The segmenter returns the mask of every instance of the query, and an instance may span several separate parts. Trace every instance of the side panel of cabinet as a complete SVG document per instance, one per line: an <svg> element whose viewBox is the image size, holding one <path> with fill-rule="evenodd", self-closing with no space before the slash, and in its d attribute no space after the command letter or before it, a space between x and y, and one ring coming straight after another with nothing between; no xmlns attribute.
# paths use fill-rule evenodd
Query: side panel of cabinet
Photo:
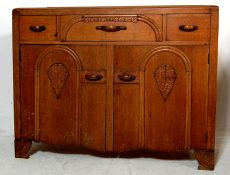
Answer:
<svg viewBox="0 0 230 175"><path fill-rule="evenodd" d="M190 114L190 104L191 100L190 96L191 80L191 65L189 61L179 50L172 47L163 47L165 46L154 49L143 62L142 68L144 72L145 100L145 140L144 144L146 149L161 151L176 151L185 150L189 148Z"/></svg>
<svg viewBox="0 0 230 175"><path fill-rule="evenodd" d="M80 126L79 130L80 134L80 145L87 148L100 151L105 151L105 124L106 118L105 120L106 114L106 74L106 46L85 46L73 45L68 47L72 49L77 53L82 64L81 89L81 110L79 118ZM91 81L86 79L85 75L95 75L98 74L102 74L103 78L97 81L93 80Z"/></svg>

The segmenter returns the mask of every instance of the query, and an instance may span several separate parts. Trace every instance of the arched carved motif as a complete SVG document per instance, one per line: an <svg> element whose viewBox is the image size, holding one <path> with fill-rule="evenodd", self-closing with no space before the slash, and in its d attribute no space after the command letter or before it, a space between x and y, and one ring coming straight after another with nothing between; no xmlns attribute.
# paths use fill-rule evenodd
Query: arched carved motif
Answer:
<svg viewBox="0 0 230 175"><path fill-rule="evenodd" d="M168 46L160 46L158 47L157 47L151 50L145 55L144 60L141 64L140 66L140 70L143 71L145 71L146 66L148 62L152 57L158 53L165 52L170 52L175 54L179 56L182 60L185 66L186 72L191 72L192 70L191 62L190 61L188 57L180 50L174 47Z"/></svg>
<svg viewBox="0 0 230 175"><path fill-rule="evenodd" d="M66 23L62 29L61 34L61 39L62 41L66 41L66 37L70 29L73 25L78 23L81 22L89 23L90 22L131 22L133 23L142 22L150 26L154 33L156 38L156 41L162 41L162 33L159 27L156 23L155 21L148 17L143 15L85 15L83 16L77 16L69 20L68 23Z"/></svg>
<svg viewBox="0 0 230 175"><path fill-rule="evenodd" d="M185 149L189 149L190 143L190 125L191 105L191 74L192 68L191 63L189 59L185 54L185 53L178 49L174 47L170 46L159 46L149 51L144 57L143 61L140 66L140 70L141 72L145 72L148 62L152 59L157 59L153 57L158 53L167 52L172 53L177 55L179 60L180 59L181 59L184 65L185 69L186 83L185 81L186 87L186 95L185 93L186 99L186 117L185 121L186 125L185 132L185 141L186 141L185 145ZM169 84L167 84L163 86L167 86L170 84L171 87L162 87L164 88L162 89L166 91L162 93L161 94L165 102L167 98L176 80L177 76L176 70L168 65L169 64L164 64L155 69L155 73L158 71L162 71L166 74L171 74L169 75L163 75L171 79ZM156 81L155 77L159 75L155 75L153 71L153 78L155 78L155 82ZM159 85L158 83L158 88L160 91ZM164 69L168 69L169 70L164 70Z"/></svg>
<svg viewBox="0 0 230 175"><path fill-rule="evenodd" d="M145 23L151 27L154 32L156 37L156 41L162 41L162 33L159 27L155 22L155 21L148 17L143 15L137 15L137 20Z"/></svg>
<svg viewBox="0 0 230 175"><path fill-rule="evenodd" d="M71 56L75 62L76 64L76 68L77 70L81 70L81 66L82 68L80 60L77 54L71 49L65 46L53 46L48 48L40 54L37 60L36 65L36 72L40 69L40 65L45 57L50 53L52 52L59 51L64 52Z"/></svg>
<svg viewBox="0 0 230 175"><path fill-rule="evenodd" d="M80 60L78 56L74 51L69 48L65 46L51 46L43 51L39 56L36 62L35 77L35 141L39 141L39 136L40 138L39 131L40 130L39 123L39 102L40 104L39 97L40 99L39 92L40 70L41 64L50 53L59 52L65 52L63 53L70 55L73 60L76 66L76 71L80 72L82 67L81 64ZM65 65L61 63L58 62L51 65L50 66L47 71L47 76L49 79L54 92L58 100L62 89L66 80L69 75L69 73ZM62 75L61 80L53 80L52 73L56 71L60 71Z"/></svg>

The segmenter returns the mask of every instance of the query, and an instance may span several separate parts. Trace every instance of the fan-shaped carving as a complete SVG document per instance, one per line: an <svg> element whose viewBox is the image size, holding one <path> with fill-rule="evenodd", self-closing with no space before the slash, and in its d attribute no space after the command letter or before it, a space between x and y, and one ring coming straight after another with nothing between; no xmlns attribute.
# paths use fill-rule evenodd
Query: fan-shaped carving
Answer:
<svg viewBox="0 0 230 175"><path fill-rule="evenodd" d="M69 75L69 73L65 65L61 63L56 63L52 65L51 65L48 70L48 75L51 85L56 96L58 98L60 97L62 90Z"/></svg>
<svg viewBox="0 0 230 175"><path fill-rule="evenodd" d="M154 73L154 77L157 84L159 90L164 100L165 101L166 101L173 87L176 80L177 76L175 69L170 65L166 64L163 64L158 67Z"/></svg>

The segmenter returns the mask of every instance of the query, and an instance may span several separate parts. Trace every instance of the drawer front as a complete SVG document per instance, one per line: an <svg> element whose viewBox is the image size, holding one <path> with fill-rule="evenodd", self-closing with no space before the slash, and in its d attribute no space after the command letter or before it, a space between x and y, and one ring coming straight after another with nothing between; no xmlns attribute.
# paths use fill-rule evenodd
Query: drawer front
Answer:
<svg viewBox="0 0 230 175"><path fill-rule="evenodd" d="M70 15L72 16L61 16L61 40L64 41L125 41L139 41L143 40L150 41L162 41L162 15L150 15L146 16L140 15L94 15L76 16Z"/></svg>
<svg viewBox="0 0 230 175"><path fill-rule="evenodd" d="M21 16L20 19L20 40L25 40L23 41L30 40L56 40L57 36L56 37L57 33L56 24L57 23L56 16Z"/></svg>
<svg viewBox="0 0 230 175"><path fill-rule="evenodd" d="M183 41L181 40L188 41L209 41L210 37L210 15L208 14L177 14L173 15L168 15L167 18L167 40L172 41Z"/></svg>

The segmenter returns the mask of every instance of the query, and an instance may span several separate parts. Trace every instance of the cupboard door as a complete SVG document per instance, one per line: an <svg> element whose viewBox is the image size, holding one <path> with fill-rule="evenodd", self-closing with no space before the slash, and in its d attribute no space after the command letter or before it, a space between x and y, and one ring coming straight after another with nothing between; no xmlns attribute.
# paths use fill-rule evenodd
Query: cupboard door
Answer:
<svg viewBox="0 0 230 175"><path fill-rule="evenodd" d="M47 143L61 145L74 145L78 144L78 133L79 103L80 81L79 82L80 74L80 63L77 55L72 50L67 47L59 46L51 46L42 52L39 56L36 63L35 81L35 139Z"/></svg>
<svg viewBox="0 0 230 175"><path fill-rule="evenodd" d="M105 151L105 131L106 109L106 90L107 86L106 73L106 46L89 46L85 45L83 46L77 45L73 45L68 47L72 49L77 53L82 64L81 89L81 93L80 97L81 103L81 109L79 119L79 141L81 146L94 150L101 151Z"/></svg>
<svg viewBox="0 0 230 175"><path fill-rule="evenodd" d="M140 84L140 74L139 69L141 61L145 54L152 46L139 46L123 45L114 46L114 108L113 106L114 114L114 151L119 152L132 150L136 150L141 147L141 143L142 119L142 105L140 91L141 91Z"/></svg>
<svg viewBox="0 0 230 175"><path fill-rule="evenodd" d="M150 51L147 55L141 66L141 70L144 71L144 87L145 91L144 95L145 101L145 139L144 144L146 149L161 151L174 151L187 150L189 146L190 118L190 107L191 99L190 95L191 81L191 65L187 56L181 51L173 47L161 46Z"/></svg>
<svg viewBox="0 0 230 175"><path fill-rule="evenodd" d="M21 48L21 103L22 134L24 138L30 138L47 143L59 145L80 145L91 149L105 151L105 139L106 95L106 46L100 46L74 45L65 46L23 45ZM91 75L98 74L103 76L100 80L96 81L91 79L85 75Z"/></svg>

